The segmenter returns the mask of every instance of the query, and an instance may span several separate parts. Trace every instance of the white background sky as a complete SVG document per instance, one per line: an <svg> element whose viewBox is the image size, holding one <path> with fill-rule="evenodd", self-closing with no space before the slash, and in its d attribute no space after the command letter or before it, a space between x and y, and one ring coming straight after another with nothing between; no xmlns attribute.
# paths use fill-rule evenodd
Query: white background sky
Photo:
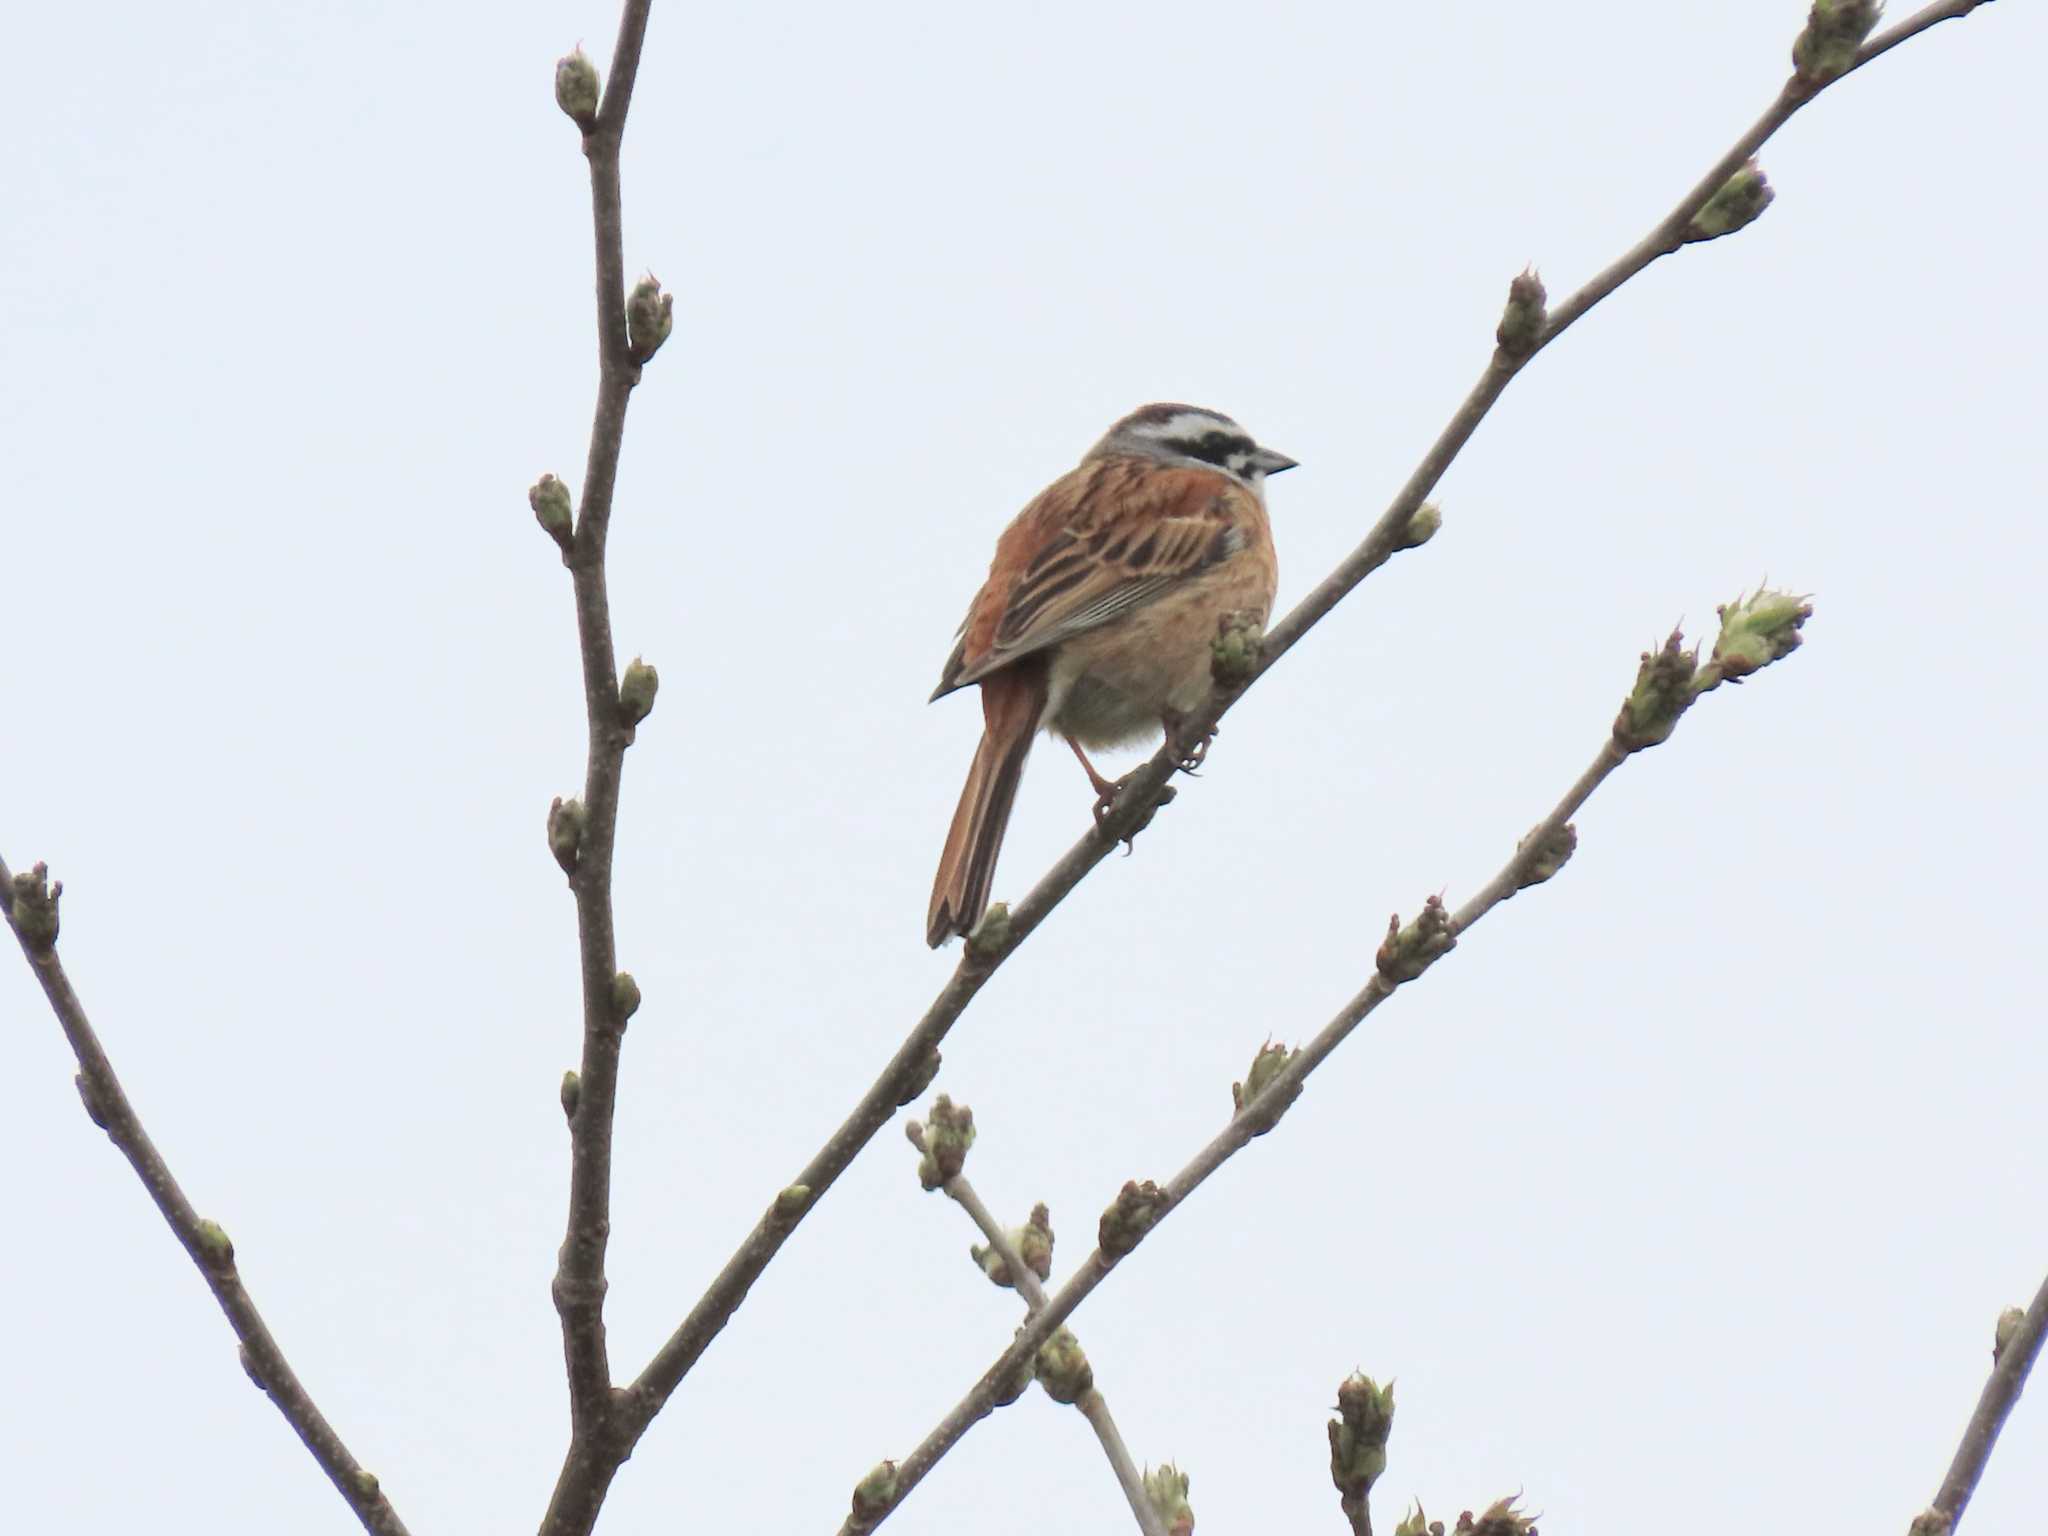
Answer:
<svg viewBox="0 0 2048 1536"><path fill-rule="evenodd" d="M1595 798L1568 874L1506 907L1346 1044L1289 1117L1174 1217L1075 1319L1136 1454L1182 1462L1204 1532L1341 1531L1322 1425L1347 1370L1399 1378L1383 1525L1414 1495L1442 1516L1519 1488L1550 1530L1899 1529L1931 1497L1988 1367L1993 1318L2043 1277L2041 615L2042 8L2011 0L1922 38L1823 98L1765 153L1779 200L1749 232L1660 264L1533 365L1443 483L1444 533L1373 579L1233 713L1205 775L1007 966L947 1045L942 1081L983 1126L969 1172L1002 1212L1050 1201L1065 1270L1126 1177L1167 1177L1215 1130L1258 1043L1307 1038L1362 981L1389 912L1471 893L1593 754L1643 648L1764 576L1817 596L1806 649L1747 688L1719 693ZM234 1235L245 1276L310 1388L419 1534L532 1528L567 1436L552 1273L568 1165L555 1084L578 1051L572 906L541 834L548 797L580 785L584 741L568 582L524 499L542 469L580 481L594 376L586 173L550 73L579 36L606 62L617 17L607 6L114 5L17 18L0 280L10 638L0 670L0 851L65 879L63 953L133 1097L197 1205ZM621 955L647 996L626 1040L609 1310L615 1364L630 1376L859 1093L950 970L920 942L931 869L979 726L972 701L924 702L999 526L1123 410L1158 397L1219 406L1303 463L1272 488L1287 605L1356 542L1483 366L1508 278L1532 261L1560 296L1636 239L1772 97L1802 0L1681 8L1561 0L1526 6L657 7L627 141L627 260L674 288L676 333L634 402L611 551L618 643L662 668L662 698L628 760L618 894ZM23 964L0 964L12 1252L0 1432L20 1529L347 1532L353 1519L237 1364L232 1337L126 1166L80 1114L69 1055ZM805 1224L620 1476L602 1530L832 1531L862 1470L913 1445L1007 1341L1018 1309L968 1268L965 1218L922 1192L892 1126ZM1119 1530L1129 1518L1082 1420L1036 1394L977 1428L896 1518L902 1532ZM996 887L1013 898L1087 826L1088 791L1058 749L1037 754ZM2048 1417L2039 1387L2011 1421L1969 1528L2032 1529L2048 1493Z"/></svg>

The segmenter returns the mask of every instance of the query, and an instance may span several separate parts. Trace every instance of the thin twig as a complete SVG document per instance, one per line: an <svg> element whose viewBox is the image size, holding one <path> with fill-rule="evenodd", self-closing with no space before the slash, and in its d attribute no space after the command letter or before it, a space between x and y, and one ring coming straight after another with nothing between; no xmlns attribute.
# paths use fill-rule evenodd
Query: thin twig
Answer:
<svg viewBox="0 0 2048 1536"><path fill-rule="evenodd" d="M1413 516L1510 382L1529 360L1616 288L1673 248L1669 240L1768 136L1824 87L1805 89L1792 101L1781 98L1648 238L1553 311L1533 351L1516 359L1497 349L1476 384L1393 500L1356 549L1264 637L1261 659L1242 683L1217 689L1209 705L1187 724L1182 734L1195 738L1211 727L1329 611L1405 544ZM980 941L970 940L953 974L854 1109L797 1177L814 1205L917 1086L938 1045L990 976L1092 869L1154 813L1177 766L1177 749L1170 743L1127 776L1116 803L1097 828L1084 835ZM730 1318L796 1225L771 1204L685 1318L628 1389L621 1421L635 1435L649 1422ZM1946 0L1870 39L1843 77L1936 22L1965 15L1988 0Z"/></svg>
<svg viewBox="0 0 2048 1536"><path fill-rule="evenodd" d="M605 567L605 551L628 404L642 372L629 343L624 276L620 150L652 0L627 0L601 105L582 139L590 174L595 250L599 381L579 515L566 561L572 576L588 731L583 825L569 882L576 906L583 1002L583 1037L576 1113L570 1118L572 1164L566 1230L552 1289L562 1328L571 1407L572 1439L542 1530L554 1536L590 1531L609 1484L633 1442L617 1434L603 1312L610 1201L612 1140L619 1059L626 1011L615 998L617 962L612 900L613 859L624 753L634 734L621 709Z"/></svg>
<svg viewBox="0 0 2048 1536"><path fill-rule="evenodd" d="M232 1245L223 1231L197 1214L139 1120L66 974L53 942L39 945L15 925L12 907L13 875L0 860L0 910L18 939L80 1066L79 1088L88 1112L128 1160L169 1226L194 1262L241 1343L244 1368L269 1397L339 1491L364 1528L376 1536L406 1536L406 1527L372 1476L351 1453L302 1385L262 1318L239 1273Z"/></svg>
<svg viewBox="0 0 2048 1536"><path fill-rule="evenodd" d="M2048 1279L2044 1281L2018 1325L1995 1352L1994 1365L1930 1512L1945 1523L1940 1528L1950 1532L1959 1524L1991 1454L2007 1416L2018 1399L2048 1334Z"/></svg>
<svg viewBox="0 0 2048 1536"><path fill-rule="evenodd" d="M1093 1429L1141 1530L1148 1536L1169 1536L1164 1523L1145 1491L1143 1475L1127 1447L1098 1386L1092 1386L1074 1403ZM940 1189L969 1215L1001 1261L1013 1287L1026 1302L1027 1317L1045 1308L1048 1298L1038 1275L1023 1259L1009 1233L995 1219L963 1172L943 1182ZM923 1151L922 1135L913 1129L911 1141Z"/></svg>
<svg viewBox="0 0 2048 1536"><path fill-rule="evenodd" d="M1400 985L1378 971L1314 1038L1297 1053L1165 1187L1152 1213L1148 1234L1233 1155L1268 1128L1296 1096L1305 1078ZM1036 1309L1011 1345L896 1470L892 1510L974 1424L989 1413L1003 1385L1103 1281L1127 1253L1113 1258L1098 1247L1043 1307ZM1591 763L1549 814L1521 840L1515 853L1489 882L1447 919L1450 937L1461 936L1502 902L1530 884L1539 863L1553 856L1570 820L1605 779L1630 755L1610 734ZM871 1517L862 1530L870 1530L888 1516L886 1511ZM850 1525L842 1527L841 1536L855 1536Z"/></svg>

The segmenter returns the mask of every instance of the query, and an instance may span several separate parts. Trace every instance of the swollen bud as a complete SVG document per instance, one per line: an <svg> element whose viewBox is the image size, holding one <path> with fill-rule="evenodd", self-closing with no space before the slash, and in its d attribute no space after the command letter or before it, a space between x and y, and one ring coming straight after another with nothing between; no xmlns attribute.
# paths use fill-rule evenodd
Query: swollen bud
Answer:
<svg viewBox="0 0 2048 1536"><path fill-rule="evenodd" d="M1547 319L1547 293L1535 270L1530 267L1511 281L1509 295L1496 336L1500 352L1512 361L1520 361L1532 355L1541 336Z"/></svg>
<svg viewBox="0 0 2048 1536"><path fill-rule="evenodd" d="M1792 53L1796 80L1815 89L1841 76L1853 65L1861 46L1878 21L1882 7L1878 0L1814 0L1806 25L1795 41Z"/></svg>
<svg viewBox="0 0 2048 1536"><path fill-rule="evenodd" d="M1375 963L1378 974L1389 983L1399 985L1416 979L1440 957L1455 947L1456 937L1451 931L1449 914L1439 895L1428 897L1421 912L1412 923L1402 926L1397 915L1390 917L1387 937L1376 952Z"/></svg>
<svg viewBox="0 0 2048 1536"><path fill-rule="evenodd" d="M966 937L964 946L968 956L977 961L987 961L997 959L1010 947L1011 937L1010 910L1006 902L992 902L979 921Z"/></svg>
<svg viewBox="0 0 2048 1536"><path fill-rule="evenodd" d="M1036 1378L1055 1402L1070 1406L1093 1387L1092 1368L1071 1330L1062 1325L1039 1350L1033 1364Z"/></svg>
<svg viewBox="0 0 2048 1536"><path fill-rule="evenodd" d="M877 1524L895 1502L897 1489L897 1463L886 1460L880 1463L857 1483L853 1492L848 1526L854 1531L865 1531Z"/></svg>
<svg viewBox="0 0 2048 1536"><path fill-rule="evenodd" d="M922 1095L924 1091L935 1079L942 1065L942 1054L934 1047L912 1070L912 1075L901 1087L897 1101L897 1108L906 1106Z"/></svg>
<svg viewBox="0 0 2048 1536"><path fill-rule="evenodd" d="M2002 1312L1996 1323L1994 1334L1993 1359L1996 1364L2026 1322L2026 1313L2018 1307L2009 1307Z"/></svg>
<svg viewBox="0 0 2048 1536"><path fill-rule="evenodd" d="M1411 515L1397 547L1401 549L1414 549L1426 543L1439 531L1442 524L1442 515L1439 507L1434 502L1425 502Z"/></svg>
<svg viewBox="0 0 2048 1536"><path fill-rule="evenodd" d="M1337 1409L1338 1417L1328 1422L1332 1481L1347 1512L1365 1506L1370 1489L1386 1468L1386 1451L1394 1412L1393 1383L1380 1387L1362 1373L1354 1373L1339 1386Z"/></svg>
<svg viewBox="0 0 2048 1536"><path fill-rule="evenodd" d="M1577 836L1574 824L1566 823L1533 847L1529 840L1535 836L1534 831L1518 845L1519 865L1516 883L1517 891L1548 881L1558 873L1576 850Z"/></svg>
<svg viewBox="0 0 2048 1536"><path fill-rule="evenodd" d="M1256 614L1242 609L1224 614L1219 620L1216 637L1211 641L1211 674L1215 681L1226 686L1245 681L1255 670L1263 653L1263 627Z"/></svg>
<svg viewBox="0 0 2048 1536"><path fill-rule="evenodd" d="M1535 1525L1534 1518L1524 1514L1515 1507L1515 1500L1511 1497L1498 1500L1484 1511L1475 1521L1468 1515L1461 1517L1458 1528L1462 1536L1529 1536Z"/></svg>
<svg viewBox="0 0 2048 1536"><path fill-rule="evenodd" d="M550 851L566 874L573 876L579 863L581 840L587 824L587 812L579 799L556 797L551 804L547 824L547 835Z"/></svg>
<svg viewBox="0 0 2048 1536"><path fill-rule="evenodd" d="M566 1119L573 1124L580 1104L580 1074L573 1068L563 1073L559 1091L559 1099Z"/></svg>
<svg viewBox="0 0 2048 1536"><path fill-rule="evenodd" d="M1612 729L1613 741L1625 753L1633 753L1668 740L1680 716L1697 698L1697 651L1683 649L1681 633L1674 630L1660 650L1641 654L1637 681L1618 713Z"/></svg>
<svg viewBox="0 0 2048 1536"><path fill-rule="evenodd" d="M673 323L673 296L662 291L657 279L650 274L636 283L627 300L627 317L629 345L635 362L646 363L670 335Z"/></svg>
<svg viewBox="0 0 2048 1536"><path fill-rule="evenodd" d="M566 555L573 540L573 503L567 486L552 473L545 473L529 490L529 502L541 527Z"/></svg>
<svg viewBox="0 0 2048 1536"><path fill-rule="evenodd" d="M586 133L595 125L600 97L600 83L597 68L579 47L569 55L559 59L556 66L554 86L556 103Z"/></svg>
<svg viewBox="0 0 2048 1536"><path fill-rule="evenodd" d="M49 883L46 863L38 862L28 871L14 873L9 894L11 922L31 954L46 955L52 951L59 933L59 902L63 888L61 882Z"/></svg>
<svg viewBox="0 0 2048 1536"><path fill-rule="evenodd" d="M223 1228L213 1220L201 1219L198 1224L197 1239L205 1262L213 1268L224 1270L232 1267L234 1259L234 1248L231 1240Z"/></svg>
<svg viewBox="0 0 2048 1536"><path fill-rule="evenodd" d="M934 1102L924 1133L924 1154L918 1169L921 1185L927 1190L937 1189L963 1171L965 1157L976 1136L971 1107L955 1106L948 1096L941 1094Z"/></svg>
<svg viewBox="0 0 2048 1536"><path fill-rule="evenodd" d="M1188 1499L1190 1478L1170 1462L1149 1470L1143 1474L1143 1486L1146 1498L1170 1536L1190 1536L1195 1528L1194 1514Z"/></svg>
<svg viewBox="0 0 2048 1536"><path fill-rule="evenodd" d="M641 991L634 977L629 972L621 971L615 974L611 990L611 999L614 1017L621 1026L639 1009L642 999Z"/></svg>
<svg viewBox="0 0 2048 1536"><path fill-rule="evenodd" d="M1681 244L1715 239L1739 231L1758 218L1775 196L1757 162L1753 158L1725 182L1694 215L1681 238Z"/></svg>
<svg viewBox="0 0 2048 1536"><path fill-rule="evenodd" d="M1265 1089L1291 1061L1297 1052L1268 1040L1258 1051L1244 1081L1232 1084L1233 1110L1240 1115L1258 1101L1257 1117L1252 1134L1262 1135L1269 1131L1302 1091L1298 1081L1285 1095L1274 1095L1271 1103L1263 1102Z"/></svg>
<svg viewBox="0 0 2048 1536"><path fill-rule="evenodd" d="M1721 625L1709 662L1712 679L1703 679L1702 688L1716 686L1721 681L1736 681L1790 654L1801 642L1800 629L1814 611L1807 597L1760 588L1752 595L1716 609Z"/></svg>
<svg viewBox="0 0 2048 1536"><path fill-rule="evenodd" d="M636 726L651 713L659 686L658 674L655 668L637 657L625 668L620 685L620 710L625 724L630 727Z"/></svg>
<svg viewBox="0 0 2048 1536"><path fill-rule="evenodd" d="M1130 1253L1168 1207L1168 1196L1155 1182L1126 1181L1114 1202L1105 1210L1098 1223L1098 1245L1105 1259L1112 1264Z"/></svg>

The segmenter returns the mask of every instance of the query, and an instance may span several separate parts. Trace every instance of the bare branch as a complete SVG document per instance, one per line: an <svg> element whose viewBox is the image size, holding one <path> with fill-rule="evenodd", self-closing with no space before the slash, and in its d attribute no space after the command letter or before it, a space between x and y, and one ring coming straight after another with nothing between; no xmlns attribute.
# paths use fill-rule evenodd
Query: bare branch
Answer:
<svg viewBox="0 0 2048 1536"><path fill-rule="evenodd" d="M552 1291L562 1326L571 1408L572 1440L542 1529L557 1536L591 1530L606 1490L632 1442L617 1435L603 1311L610 1204L612 1138L621 1038L638 990L618 971L612 901L612 872L623 761L636 724L621 702L604 560L628 404L650 347L634 348L624 277L620 151L652 0L626 0L602 105L582 126L592 196L599 379L580 509L563 561L571 571L588 729L586 776L578 824L558 839L553 817L549 837L567 870L576 906L583 1002L583 1038L575 1112L570 1118L572 1164L568 1215Z"/></svg>
<svg viewBox="0 0 2048 1536"><path fill-rule="evenodd" d="M1090 1387L1075 1403L1095 1433L1144 1536L1168 1536L1168 1531L1145 1491L1143 1475L1124 1442L1098 1385ZM1027 1316L1045 1308L1047 1298L1037 1272L1023 1259L1009 1233L993 1217L963 1172L946 1180L940 1187L974 1221L1003 1265L1007 1281L1026 1302ZM913 1145L924 1151L922 1128L914 1121L908 1128Z"/></svg>
<svg viewBox="0 0 2048 1536"><path fill-rule="evenodd" d="M1240 1102L1228 1125L1164 1186L1129 1184L1103 1219L1101 1244L1029 1320L1013 1342L914 1451L895 1466L891 1504L869 1514L860 1531L872 1530L995 1403L1003 1386L1140 1242L1228 1159L1270 1128L1298 1094L1306 1079L1373 1010L1453 948L1463 935L1503 901L1555 874L1575 844L1571 819L1609 775L1632 755L1667 738L1678 718L1699 695L1762 664L1734 657L1698 667L1674 636L1661 651L1644 654L1637 683L1592 762L1546 817L1524 836L1500 871L1453 914L1432 896L1418 919L1405 927L1395 918L1377 956L1375 974L1321 1031ZM1763 594L1723 610L1722 644L1749 636L1749 618L1763 614L1781 645L1775 656L1788 655L1807 610L1801 605L1787 607L1777 594ZM852 1526L842 1526L841 1536L858 1536Z"/></svg>
<svg viewBox="0 0 2048 1536"><path fill-rule="evenodd" d="M1959 1524L1991 1454L2007 1416L2018 1399L2048 1334L2048 1279L2044 1281L2025 1313L2012 1312L2001 1320L1992 1369L1955 1456L1929 1511L1913 1523L1913 1536L1944 1536Z"/></svg>
<svg viewBox="0 0 2048 1536"><path fill-rule="evenodd" d="M232 1243L221 1227L197 1214L143 1127L87 1017L56 952L56 899L62 887L46 887L42 865L18 880L0 860L0 904L74 1052L80 1068L78 1084L87 1112L128 1160L169 1226L194 1262L241 1343L243 1368L283 1415L367 1531L377 1536L406 1536L407 1529L371 1474L351 1453L302 1385L262 1318L239 1273Z"/></svg>

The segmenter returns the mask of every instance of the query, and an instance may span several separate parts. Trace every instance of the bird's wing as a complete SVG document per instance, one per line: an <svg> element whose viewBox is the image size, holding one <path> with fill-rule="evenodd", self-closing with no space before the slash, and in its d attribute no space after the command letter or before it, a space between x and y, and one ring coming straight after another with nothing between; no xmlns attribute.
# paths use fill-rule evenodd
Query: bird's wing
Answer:
<svg viewBox="0 0 2048 1536"><path fill-rule="evenodd" d="M974 601L934 698L1071 636L1116 620L1236 554L1248 541L1247 522L1256 511L1251 493L1218 472L1130 460L1087 463L1050 487L1018 517L1000 540L990 577Z"/></svg>

